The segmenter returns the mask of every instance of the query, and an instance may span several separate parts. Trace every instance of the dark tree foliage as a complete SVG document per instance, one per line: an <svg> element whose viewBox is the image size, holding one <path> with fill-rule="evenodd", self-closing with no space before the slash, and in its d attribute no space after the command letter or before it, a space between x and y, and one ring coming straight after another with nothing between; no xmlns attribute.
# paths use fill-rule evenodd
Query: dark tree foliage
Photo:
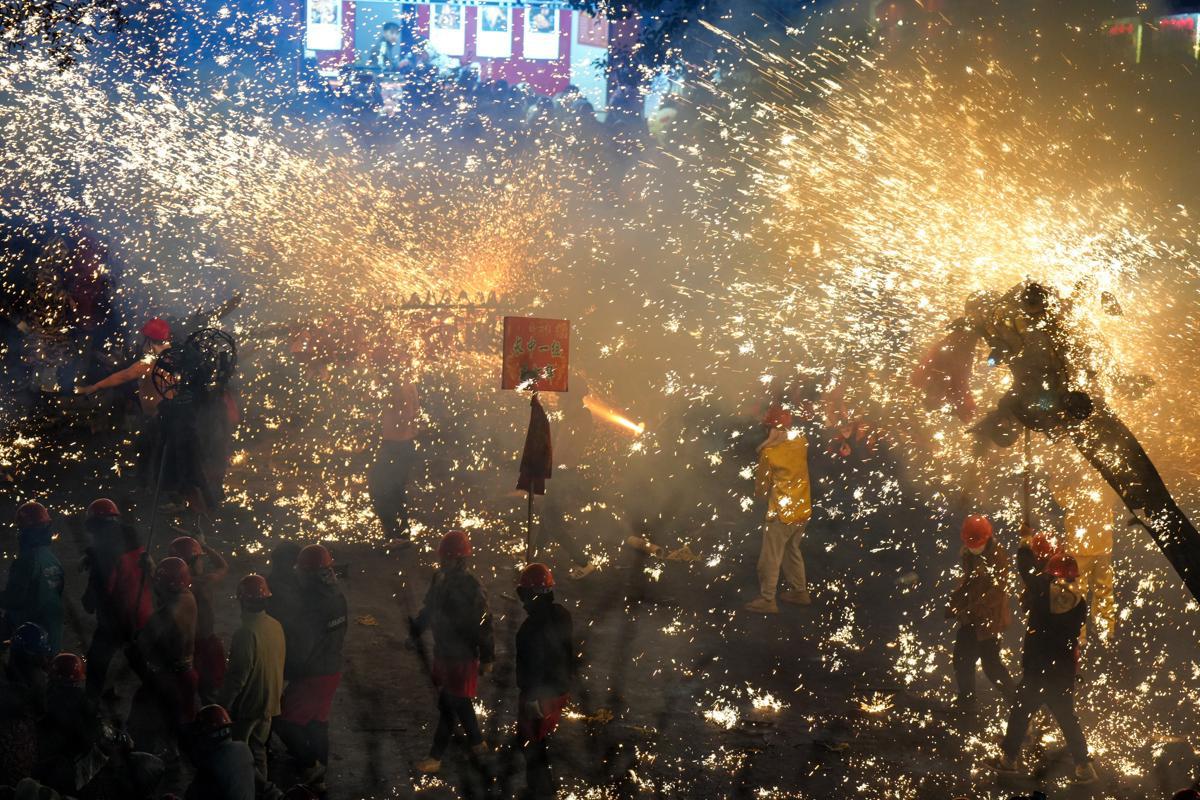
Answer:
<svg viewBox="0 0 1200 800"><path fill-rule="evenodd" d="M81 49L93 43L104 33L122 27L127 21L128 0L0 0L0 46L8 50L44 45L61 68L66 68L73 64Z"/></svg>
<svg viewBox="0 0 1200 800"><path fill-rule="evenodd" d="M636 17L641 21L637 39L628 52L621 53L623 64L613 64L614 68L620 70L623 66L644 68L652 70L670 61L677 53L680 35L686 27L698 17L706 5L705 0L570 0L569 5L573 8L595 15L600 14L611 20L621 21Z"/></svg>

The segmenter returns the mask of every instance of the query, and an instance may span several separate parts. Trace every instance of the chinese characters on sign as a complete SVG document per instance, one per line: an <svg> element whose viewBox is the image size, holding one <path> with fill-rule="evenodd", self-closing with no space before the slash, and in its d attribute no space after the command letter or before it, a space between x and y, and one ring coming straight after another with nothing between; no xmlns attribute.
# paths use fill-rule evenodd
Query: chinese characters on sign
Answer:
<svg viewBox="0 0 1200 800"><path fill-rule="evenodd" d="M502 389L532 389L545 392L564 392L568 390L569 334L570 326L568 321L536 318L504 317Z"/></svg>

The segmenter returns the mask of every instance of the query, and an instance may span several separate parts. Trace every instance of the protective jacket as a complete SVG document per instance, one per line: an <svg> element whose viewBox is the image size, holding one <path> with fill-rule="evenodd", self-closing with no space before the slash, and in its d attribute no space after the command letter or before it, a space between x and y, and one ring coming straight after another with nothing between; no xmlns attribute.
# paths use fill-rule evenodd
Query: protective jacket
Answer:
<svg viewBox="0 0 1200 800"><path fill-rule="evenodd" d="M432 628L434 640L434 659L446 663L456 663L475 660L490 664L495 659L492 619L488 606L486 594L478 579L465 568L452 567L439 569L435 574L425 597L422 610L414 622L418 631Z"/></svg>
<svg viewBox="0 0 1200 800"><path fill-rule="evenodd" d="M90 577L81 602L86 611L96 614L98 625L128 641L145 625L152 612L152 590L143 562L145 552L132 529L123 529L116 523L103 523L94 527L94 545L86 551Z"/></svg>
<svg viewBox="0 0 1200 800"><path fill-rule="evenodd" d="M289 680L339 673L342 669L344 641L348 623L348 607L344 596L337 584L326 584L313 581L313 585L300 585L298 614L288 631L287 644L287 676Z"/></svg>
<svg viewBox="0 0 1200 800"><path fill-rule="evenodd" d="M230 648L228 669L225 676L220 702L228 711L234 721L267 719L279 715L283 686L283 679L286 648L282 625L264 612L242 612L242 626L234 633Z"/></svg>
<svg viewBox="0 0 1200 800"><path fill-rule="evenodd" d="M811 516L810 484L807 457L807 442L803 435L764 447L760 451L756 479L756 487L759 495L769 497L768 518L792 525L806 522Z"/></svg>
<svg viewBox="0 0 1200 800"><path fill-rule="evenodd" d="M1007 556L1001 545L994 538L989 540L983 552L977 555L964 547L961 554L963 573L963 578L951 595L950 610L960 623L973 625L980 639L986 639L1001 635L1011 622L1008 585L1009 579L1009 566Z"/></svg>
<svg viewBox="0 0 1200 800"><path fill-rule="evenodd" d="M527 603L528 616L516 634L516 682L522 694L535 701L567 694L576 671L577 661L573 642L572 619L567 609L553 601L552 595L543 595Z"/></svg>
<svg viewBox="0 0 1200 800"><path fill-rule="evenodd" d="M1029 614L1022 655L1022 667L1025 675L1036 675L1048 682L1060 685L1069 685L1074 679L1077 666L1079 633L1087 617L1087 602L1064 587L1055 585L1051 575L1022 573L1022 577L1026 584Z"/></svg>
<svg viewBox="0 0 1200 800"><path fill-rule="evenodd" d="M64 573L60 562L51 549L51 534L49 528L24 529L20 533L19 554L12 565L3 597L3 606L8 624L14 630L25 622L35 622L48 632L53 652L57 653L61 648L64 615L63 602Z"/></svg>

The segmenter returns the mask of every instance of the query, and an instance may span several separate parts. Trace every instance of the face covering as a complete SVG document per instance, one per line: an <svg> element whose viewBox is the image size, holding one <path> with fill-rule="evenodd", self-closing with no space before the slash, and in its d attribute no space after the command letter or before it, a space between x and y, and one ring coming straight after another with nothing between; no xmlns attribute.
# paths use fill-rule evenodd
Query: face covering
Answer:
<svg viewBox="0 0 1200 800"><path fill-rule="evenodd" d="M1072 610L1080 601L1080 597L1070 585L1062 581L1055 581L1050 588L1050 613L1059 614Z"/></svg>

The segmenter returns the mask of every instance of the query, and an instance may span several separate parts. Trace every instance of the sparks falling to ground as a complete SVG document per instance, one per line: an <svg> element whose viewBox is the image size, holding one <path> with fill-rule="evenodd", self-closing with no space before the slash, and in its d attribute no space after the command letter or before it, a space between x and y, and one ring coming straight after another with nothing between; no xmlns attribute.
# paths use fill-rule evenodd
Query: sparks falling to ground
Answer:
<svg viewBox="0 0 1200 800"><path fill-rule="evenodd" d="M239 390L245 410L228 483L227 507L241 522L240 549L254 556L282 537L365 543L382 537L364 488L381 405L398 374L421 382L421 468L413 478L414 532L424 564L445 527L462 527L489 545L494 577L524 558L523 499L511 497L528 397L497 392L499 319L507 313L570 318L587 407L601 425L592 460L599 492L573 511L601 580L631 579L630 596L604 600L621 654L629 653L653 698L635 710L572 706L568 728L622 727L641 735L636 786L682 797L775 761L756 757L786 736L842 762L804 761L804 780L829 772L844 793L860 787L894 798L973 786L1004 725L999 704L973 730L945 720L952 685L944 590L958 575L954 526L967 510L986 509L1011 544L1024 511L1023 480L1032 474L1036 510L1050 527L1047 477L1083 468L1066 448L1035 436L1030 446L977 453L972 435L947 407L928 408L912 382L913 369L970 298L1035 279L1077 298L1071 318L1106 398L1143 441L1187 510L1195 511L1200 473L1196 201L1138 179L1145 144L1120 137L1095 90L1057 108L1031 87L1029 75L974 35L946 30L914 46L803 29L770 40L731 34L715 19L696 32L733 63L721 80L699 63L685 99L694 117L672 142L621 159L567 124L521 140L468 116L409 130L276 114L220 87L187 91L149 77L112 85L101 64L65 70L38 53L8 54L0 72L0 136L9 152L0 174L4 217L13 228L49 222L90 231L107 241L120 267L120 301L131 318L216 304L239 292L243 303L231 326L243 344ZM1118 529L1121 641L1113 650L1085 649L1094 685L1083 702L1092 748L1130 798L1140 791L1157 747L1181 734L1197 704L1198 660L1170 657L1163 643L1195 640L1196 617L1142 531ZM755 628L725 607L750 576L760 514L752 485L757 406L779 393L810 416L818 518L804 545L827 571L812 578L821 608L785 634ZM129 436L102 455L6 416L0 467L38 477L48 465L87 460L107 482L133 473ZM1012 380L979 352L970 391L979 408L990 408ZM749 682L729 673L747 650L770 651L773 664ZM654 538L656 561L625 563L629 533ZM930 760L891 761L897 736ZM572 797L618 795L570 778ZM656 556L689 546L700 554L673 564ZM435 795L451 785L426 777L414 789ZM757 797L809 796L763 784ZM683 740L679 751L653 746L653 734ZM1148 391L1125 391L1133 377L1146 379Z"/></svg>

